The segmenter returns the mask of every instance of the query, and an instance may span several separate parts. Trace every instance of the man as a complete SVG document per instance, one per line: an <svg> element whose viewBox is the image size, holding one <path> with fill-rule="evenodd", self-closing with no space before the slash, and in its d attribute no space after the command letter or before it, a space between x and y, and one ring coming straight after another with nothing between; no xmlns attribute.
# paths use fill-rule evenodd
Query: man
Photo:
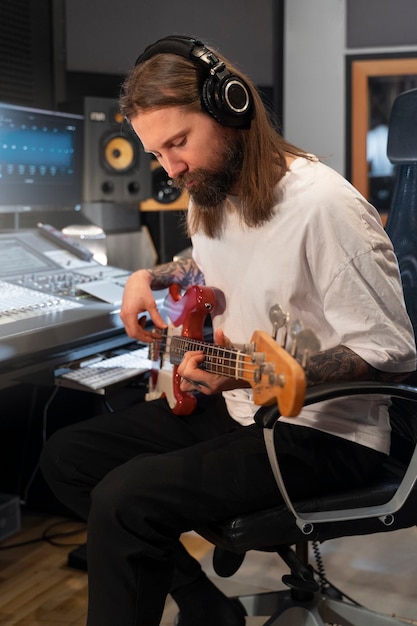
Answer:
<svg viewBox="0 0 417 626"><path fill-rule="evenodd" d="M191 38L172 36L147 48L125 83L120 107L147 151L153 153L177 185L190 193L188 228L193 242L193 257L133 273L127 282L120 316L130 337L152 342L156 332L144 325L144 312L148 312L156 329L165 328L151 291L176 283L183 288L204 283L223 292L226 306L213 318L214 340L220 346L248 344L254 331L271 329L270 309L278 304L294 320L314 329L321 342L321 351L310 358L305 371L307 385L339 380L400 379L415 368L415 347L411 325L406 313L395 255L376 212L348 182L317 159L285 141L274 128L252 83L220 56ZM204 350L186 352L179 368L182 392L197 391L197 406L191 415L176 415L163 399L141 403L133 408L62 429L51 438L42 455L42 470L55 493L67 506L88 521L89 626L158 626L168 592L178 602L180 626L243 626L243 609L219 592L179 542L181 533L220 519L274 505L280 498L266 455L261 428L253 421L258 408L246 381L203 370ZM278 421L276 446L290 495L301 497L349 487L367 482L378 472L391 444L386 398L361 396L307 407L295 418L283 416Z"/></svg>

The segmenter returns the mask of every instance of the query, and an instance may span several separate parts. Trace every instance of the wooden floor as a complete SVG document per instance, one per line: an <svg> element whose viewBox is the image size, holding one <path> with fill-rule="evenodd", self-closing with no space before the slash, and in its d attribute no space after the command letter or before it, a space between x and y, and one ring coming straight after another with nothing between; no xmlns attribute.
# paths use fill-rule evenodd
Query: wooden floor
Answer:
<svg viewBox="0 0 417 626"><path fill-rule="evenodd" d="M76 546L85 542L86 534L81 524L56 517L25 513L22 519L22 530L0 545L0 626L85 626L87 602L87 574L67 566L68 553ZM330 579L350 595L370 608L399 616L408 624L417 624L417 586L416 577L417 529L413 528L384 535L336 540L325 543L322 550ZM278 587L283 573L287 573L284 568L280 571L276 555L256 553L247 554L244 564L232 579L214 579L228 595L270 590ZM214 578L215 574L211 568L212 546L200 537L190 532L182 538L187 549L200 560L206 572ZM172 626L178 609L172 599L168 598L161 626ZM61 537L55 537L55 545L39 540L48 529L48 536L60 533ZM256 626L265 622L265 618L248 617L247 626ZM3 548L17 544L23 544L9 549ZM72 536L62 536L70 531Z"/></svg>
<svg viewBox="0 0 417 626"><path fill-rule="evenodd" d="M56 539L62 546L54 546L44 541L0 551L0 624L7 626L43 626L74 625L85 626L87 578L85 573L66 567L67 554L70 549L64 544L77 544L85 541L85 532L81 531L71 537ZM3 543L2 547L41 537L43 532L54 523L62 522L61 518L53 518L34 515L24 515L22 522L22 531ZM51 529L51 534L80 528L80 524L72 522L58 525Z"/></svg>
<svg viewBox="0 0 417 626"><path fill-rule="evenodd" d="M87 605L87 574L67 566L68 553L75 547L85 542L86 534L82 524L57 517L50 517L37 514L24 514L22 520L22 530L1 544L0 557L0 625L8 626L85 626ZM183 540L188 549L196 558L200 559L212 550L212 546L195 534L184 535ZM173 601L168 600L163 625L172 625L177 609ZM24 544L40 538L48 530L48 536L72 532L70 536L55 537L53 545L46 541ZM21 543L21 547L4 548Z"/></svg>

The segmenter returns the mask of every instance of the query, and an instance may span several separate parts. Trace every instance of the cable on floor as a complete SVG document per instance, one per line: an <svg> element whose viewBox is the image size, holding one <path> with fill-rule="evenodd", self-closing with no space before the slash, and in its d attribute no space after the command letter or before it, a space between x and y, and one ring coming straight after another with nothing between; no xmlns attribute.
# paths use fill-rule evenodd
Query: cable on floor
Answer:
<svg viewBox="0 0 417 626"><path fill-rule="evenodd" d="M56 547L79 547L83 542L71 543L55 541L58 539L74 536L86 530L86 522L74 522L74 520L61 520L50 525L43 531L41 535L32 539L3 546L0 546L0 551L8 550L38 543L45 542ZM52 532L54 528L62 525L66 525L69 523L77 523L80 525L67 531L56 532Z"/></svg>

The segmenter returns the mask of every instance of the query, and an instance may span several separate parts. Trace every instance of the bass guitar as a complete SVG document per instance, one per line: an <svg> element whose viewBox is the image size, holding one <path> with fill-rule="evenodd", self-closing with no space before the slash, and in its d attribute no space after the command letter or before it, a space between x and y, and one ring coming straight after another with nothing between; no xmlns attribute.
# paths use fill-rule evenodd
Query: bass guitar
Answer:
<svg viewBox="0 0 417 626"><path fill-rule="evenodd" d="M264 331L255 331L249 344L245 344L241 349L223 347L204 341L204 326L207 315L220 311L224 306L221 292L213 288L204 286L191 286L182 296L180 286L172 285L169 290L168 303L169 315L174 328L170 328L153 342L150 349L150 358L156 364L150 379L150 390L147 400L165 395L174 413L178 415L187 415L193 412L196 405L195 393L185 392L180 390L181 378L177 369L187 351L203 351L205 360L200 367L206 371L224 376L247 381L253 390L254 403L261 406L277 403L280 413L288 417L296 417L303 406L305 391L305 376L303 366L286 350ZM181 328L181 335L175 335L175 328Z"/></svg>

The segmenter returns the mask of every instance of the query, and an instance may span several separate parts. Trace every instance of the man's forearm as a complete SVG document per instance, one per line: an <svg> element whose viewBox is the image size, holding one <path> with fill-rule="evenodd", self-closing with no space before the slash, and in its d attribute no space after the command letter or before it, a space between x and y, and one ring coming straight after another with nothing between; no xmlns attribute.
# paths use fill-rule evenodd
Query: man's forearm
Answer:
<svg viewBox="0 0 417 626"><path fill-rule="evenodd" d="M317 354L310 357L306 369L306 378L307 386L310 386L328 382L377 380L394 382L398 382L404 379L408 374L383 372L374 368L358 355L348 348L342 345L340 345L328 350Z"/></svg>

